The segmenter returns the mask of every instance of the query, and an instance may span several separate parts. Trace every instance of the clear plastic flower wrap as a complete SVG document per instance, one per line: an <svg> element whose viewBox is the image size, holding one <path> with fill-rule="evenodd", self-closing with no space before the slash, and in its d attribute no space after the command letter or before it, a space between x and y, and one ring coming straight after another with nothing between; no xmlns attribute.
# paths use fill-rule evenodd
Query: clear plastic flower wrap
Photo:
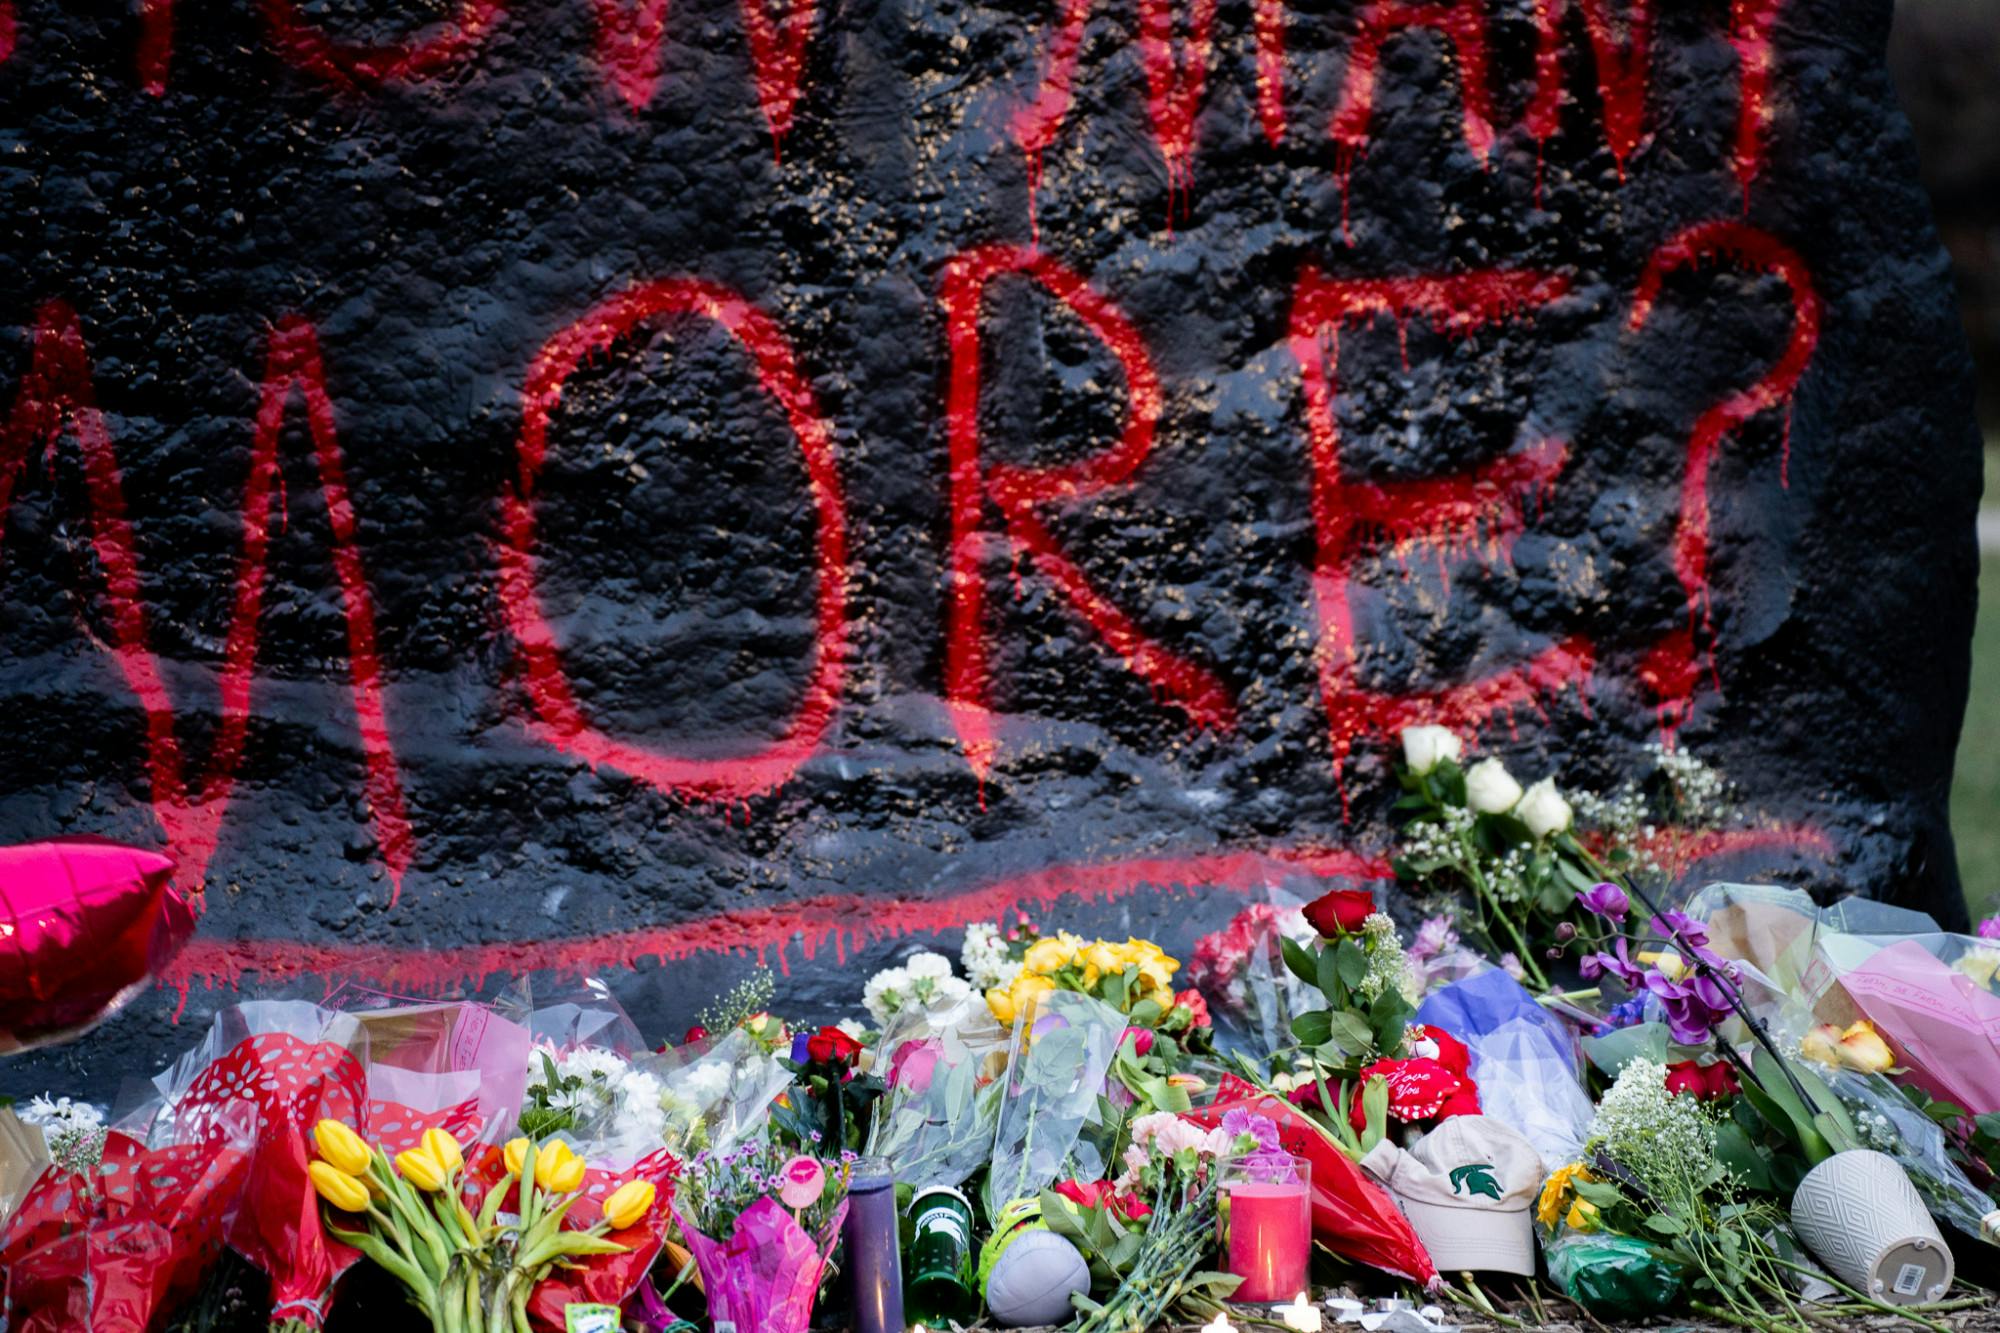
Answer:
<svg viewBox="0 0 2000 1333"><path fill-rule="evenodd" d="M972 995L946 1013L904 1013L885 1031L877 1047L875 1070L887 1089L875 1109L868 1154L885 1157L893 1164L897 1181L921 1188L960 1185L991 1158L998 1122L1011 1034L994 1020L980 995Z"/></svg>
<svg viewBox="0 0 2000 1333"><path fill-rule="evenodd" d="M1108 1165L1082 1135L1099 1111L1099 1100L1126 1024L1124 1016L1110 1006L1077 992L1053 991L1016 1019L984 1198L988 1216L994 1216L1013 1199L1032 1197L1066 1174L1081 1179L1101 1179Z"/></svg>
<svg viewBox="0 0 2000 1333"><path fill-rule="evenodd" d="M740 1028L732 1030L721 1037L686 1052L641 1059L633 1063L656 1077L660 1086L661 1136L667 1147L683 1160L704 1149L721 1153L762 1131L772 1103L789 1085L792 1077L781 1061Z"/></svg>
<svg viewBox="0 0 2000 1333"><path fill-rule="evenodd" d="M1265 1058L1289 1044L1291 1018L1316 1004L1311 990L1282 964L1280 938L1306 944L1316 936L1300 911L1305 900L1276 886L1266 890L1266 901L1253 904L1236 913L1224 927L1200 938L1190 956L1185 980L1205 998L1216 1023L1216 1036L1223 1047Z"/></svg>
<svg viewBox="0 0 2000 1333"><path fill-rule="evenodd" d="M1895 1159L1904 1169L1932 1215L1951 1224L1964 1233L1992 1242L1995 1224L2000 1222L1993 1200L1979 1189L1947 1151L1944 1129L1883 1075L1845 1070L1821 1070L1825 1082L1847 1108L1864 1145Z"/></svg>

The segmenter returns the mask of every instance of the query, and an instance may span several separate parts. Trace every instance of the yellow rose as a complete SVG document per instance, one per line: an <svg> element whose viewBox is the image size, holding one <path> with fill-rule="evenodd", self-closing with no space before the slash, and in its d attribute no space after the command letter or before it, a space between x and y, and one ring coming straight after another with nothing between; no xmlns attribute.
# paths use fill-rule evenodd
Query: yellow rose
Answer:
<svg viewBox="0 0 2000 1333"><path fill-rule="evenodd" d="M1595 1179L1584 1162L1574 1162L1563 1166L1553 1173L1545 1183L1537 1201L1535 1211L1537 1221L1546 1227L1553 1227L1559 1217L1564 1216L1565 1206L1576 1181L1591 1182Z"/></svg>
<svg viewBox="0 0 2000 1333"><path fill-rule="evenodd" d="M996 1021L1003 1025L1011 1025L1016 1012L1010 988L996 986L988 989L985 993L985 998L990 1010Z"/></svg>
<svg viewBox="0 0 2000 1333"><path fill-rule="evenodd" d="M1580 1232L1593 1232L1599 1227L1599 1211L1597 1206L1579 1198L1571 1206L1565 1218L1566 1224L1573 1230Z"/></svg>
<svg viewBox="0 0 2000 1333"><path fill-rule="evenodd" d="M1125 963L1113 946L1102 940L1097 940L1088 945L1082 952L1082 960L1087 970L1094 970L1100 976L1115 974L1123 969Z"/></svg>
<svg viewBox="0 0 2000 1333"><path fill-rule="evenodd" d="M330 1118L320 1120L313 1130L313 1137L319 1156L338 1170L351 1176L362 1176L368 1169L372 1155L366 1143L348 1126L342 1122Z"/></svg>
<svg viewBox="0 0 2000 1333"><path fill-rule="evenodd" d="M1821 1024L1814 1027L1801 1041L1801 1054L1807 1058L1829 1066L1839 1066L1842 1062L1840 1047L1841 1032L1831 1024Z"/></svg>
<svg viewBox="0 0 2000 1333"><path fill-rule="evenodd" d="M338 1209L348 1212L362 1212L368 1207L369 1193L359 1180L323 1159L309 1163L308 1172L313 1188L324 1199Z"/></svg>
<svg viewBox="0 0 2000 1333"><path fill-rule="evenodd" d="M1012 985L1011 997L1016 1018L1031 1024L1035 1018L1036 1009L1042 997L1057 989L1055 983L1047 977L1033 976L1023 973Z"/></svg>
<svg viewBox="0 0 2000 1333"><path fill-rule="evenodd" d="M1023 963L1024 974L1047 975L1059 970L1069 959L1070 952L1060 938L1044 938L1031 945L1024 956Z"/></svg>
<svg viewBox="0 0 2000 1333"><path fill-rule="evenodd" d="M1894 1054L1869 1021L1861 1020L1851 1025L1841 1034L1840 1049L1842 1059L1849 1067L1861 1072L1884 1073L1895 1066Z"/></svg>

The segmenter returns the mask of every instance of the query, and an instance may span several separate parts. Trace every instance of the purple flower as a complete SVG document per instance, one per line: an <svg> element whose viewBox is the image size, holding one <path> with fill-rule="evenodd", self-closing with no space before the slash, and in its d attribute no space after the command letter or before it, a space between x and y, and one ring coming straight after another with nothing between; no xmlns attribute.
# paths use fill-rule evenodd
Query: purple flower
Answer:
<svg viewBox="0 0 2000 1333"><path fill-rule="evenodd" d="M810 1062L809 1042L810 1034L802 1031L794 1036L789 1058L795 1063L803 1065Z"/></svg>
<svg viewBox="0 0 2000 1333"><path fill-rule="evenodd" d="M1268 1152L1280 1148L1279 1131L1275 1122L1269 1117L1238 1108L1225 1113L1221 1123L1221 1130L1232 1140L1247 1135L1257 1143L1259 1152Z"/></svg>
<svg viewBox="0 0 2000 1333"><path fill-rule="evenodd" d="M1977 927L1977 933L1979 937L1989 939L2000 938L2000 915L1995 915L1982 920Z"/></svg>
<svg viewBox="0 0 2000 1333"><path fill-rule="evenodd" d="M1607 973L1614 977L1630 989L1635 991L1648 984L1645 978L1657 974L1637 963L1630 956L1628 941L1621 937L1614 942L1615 953L1601 952L1586 956L1581 960L1580 969L1584 978L1594 980Z"/></svg>
<svg viewBox="0 0 2000 1333"><path fill-rule="evenodd" d="M1707 945L1709 937L1705 925L1685 913L1671 910L1654 917L1653 928L1655 932L1677 943L1695 949Z"/></svg>
<svg viewBox="0 0 2000 1333"><path fill-rule="evenodd" d="M1701 1045L1711 1041L1715 1027L1730 1016L1732 1011L1724 988L1711 977L1694 973L1683 981L1672 981L1660 972L1647 972L1644 981L1645 988L1661 1001L1672 1039L1681 1045Z"/></svg>
<svg viewBox="0 0 2000 1333"><path fill-rule="evenodd" d="M1406 951L1407 957L1416 962L1426 962L1436 958L1457 945L1459 938L1452 918L1446 915L1437 915L1425 919L1418 927L1412 944Z"/></svg>
<svg viewBox="0 0 2000 1333"><path fill-rule="evenodd" d="M1627 915L1630 905L1628 897L1622 888L1611 882L1600 882L1590 889L1577 894L1576 901L1586 909L1596 915L1614 923L1621 923Z"/></svg>

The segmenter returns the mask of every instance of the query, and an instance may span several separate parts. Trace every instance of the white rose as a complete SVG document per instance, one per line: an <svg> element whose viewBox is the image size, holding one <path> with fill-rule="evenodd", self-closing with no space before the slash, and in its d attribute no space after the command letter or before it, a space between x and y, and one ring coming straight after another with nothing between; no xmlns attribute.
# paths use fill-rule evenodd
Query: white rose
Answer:
<svg viewBox="0 0 2000 1333"><path fill-rule="evenodd" d="M1448 728L1432 725L1405 727L1400 735L1407 767L1414 775L1430 774L1443 760L1457 761L1462 755L1462 742L1460 738Z"/></svg>
<svg viewBox="0 0 2000 1333"><path fill-rule="evenodd" d="M1572 808L1559 792L1552 778L1545 778L1530 786L1521 799L1516 813L1536 838L1544 838L1569 830L1573 819Z"/></svg>
<svg viewBox="0 0 2000 1333"><path fill-rule="evenodd" d="M1476 764L1466 774L1467 803L1474 812L1492 814L1504 813L1513 809L1523 796L1523 789L1498 759L1489 757Z"/></svg>

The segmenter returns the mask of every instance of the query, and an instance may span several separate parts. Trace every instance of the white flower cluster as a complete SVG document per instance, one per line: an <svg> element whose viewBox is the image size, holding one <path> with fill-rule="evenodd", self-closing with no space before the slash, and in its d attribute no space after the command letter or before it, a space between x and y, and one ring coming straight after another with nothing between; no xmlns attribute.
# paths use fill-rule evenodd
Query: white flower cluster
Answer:
<svg viewBox="0 0 2000 1333"><path fill-rule="evenodd" d="M971 987L952 973L950 960L934 952L919 952L902 966L885 969L869 979L863 990L863 1005L878 1027L885 1027L892 1017L907 1008L913 1007L929 1012L938 1012L950 1007L971 994Z"/></svg>
<svg viewBox="0 0 2000 1333"><path fill-rule="evenodd" d="M960 962L972 987L982 991L1011 985L1020 972L1022 963L1008 958L1006 942L999 927L991 922L975 922L967 926Z"/></svg>
<svg viewBox="0 0 2000 1333"><path fill-rule="evenodd" d="M44 1094L15 1109L17 1117L24 1123L42 1129L46 1138L51 1139L58 1134L79 1131L87 1132L103 1128L103 1115L91 1103L77 1102L66 1096L52 1099Z"/></svg>
<svg viewBox="0 0 2000 1333"><path fill-rule="evenodd" d="M1392 988L1413 1004L1421 999L1421 981L1405 955L1393 922L1385 913L1375 912L1365 918L1362 932L1369 949L1369 968L1355 990L1358 998L1369 1003Z"/></svg>
<svg viewBox="0 0 2000 1333"><path fill-rule="evenodd" d="M1666 1089L1666 1067L1658 1061L1635 1059L1628 1062L1601 1101L1590 1134L1590 1143L1601 1146L1610 1156L1644 1178L1654 1167L1667 1166L1684 1171L1695 1164L1713 1160L1715 1125L1705 1104L1693 1096L1675 1096Z"/></svg>
<svg viewBox="0 0 2000 1333"><path fill-rule="evenodd" d="M1708 827L1722 822L1732 813L1733 795L1730 785L1721 773L1687 750L1669 748L1655 741L1646 747L1671 788L1671 799L1675 814L1682 823L1692 827Z"/></svg>
<svg viewBox="0 0 2000 1333"><path fill-rule="evenodd" d="M668 1117L663 1105L664 1085L653 1073L636 1067L610 1050L583 1046L564 1053L544 1043L531 1051L527 1089L554 1111L571 1113L578 1132L588 1132L592 1127L615 1119L620 1132L654 1142L665 1133ZM554 1062L558 1086L549 1085L544 1055ZM573 1078L579 1081L572 1089L559 1086Z"/></svg>
<svg viewBox="0 0 2000 1333"><path fill-rule="evenodd" d="M25 1124L40 1129L55 1167L77 1175L94 1171L101 1159L106 1137L103 1116L93 1105L63 1097L53 1099L41 1094L16 1109L17 1118Z"/></svg>

